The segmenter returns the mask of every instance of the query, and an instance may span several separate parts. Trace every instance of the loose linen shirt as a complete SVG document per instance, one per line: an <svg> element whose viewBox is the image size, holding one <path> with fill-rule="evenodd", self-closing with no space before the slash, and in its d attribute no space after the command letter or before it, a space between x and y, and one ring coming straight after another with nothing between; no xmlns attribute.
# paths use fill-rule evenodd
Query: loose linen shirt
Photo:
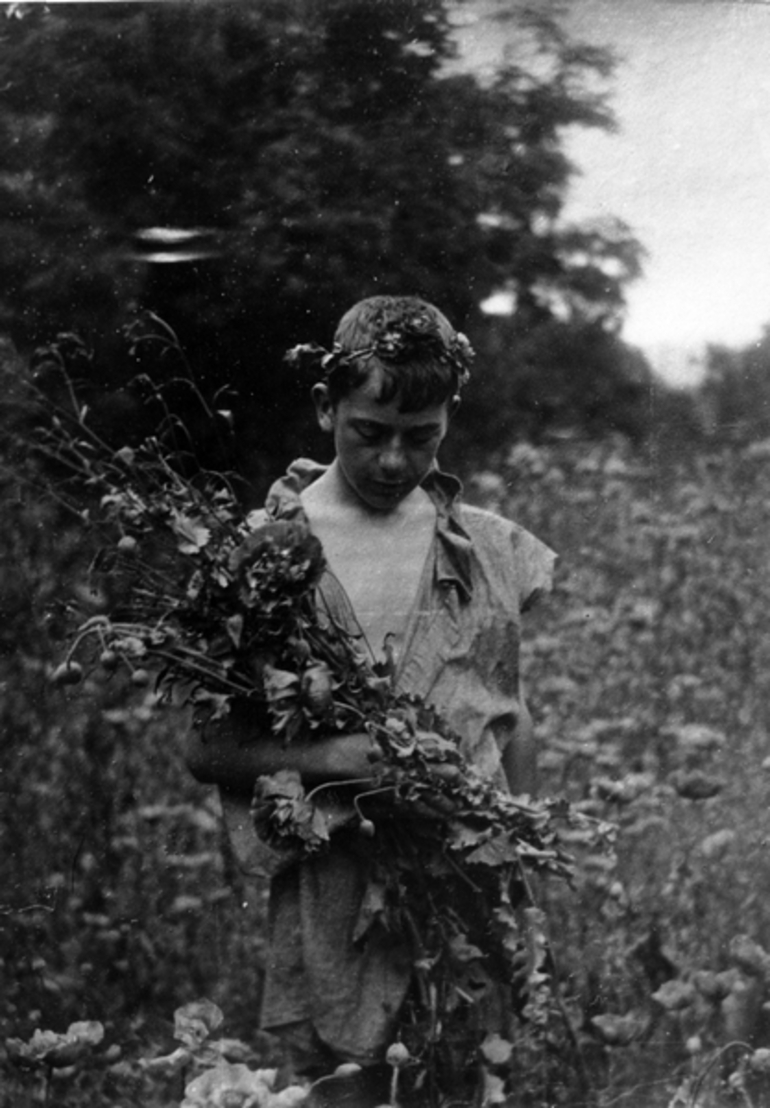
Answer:
<svg viewBox="0 0 770 1108"><path fill-rule="evenodd" d="M397 691L413 694L432 704L461 739L463 753L482 773L507 788L501 764L503 749L514 738L520 706L519 654L521 615L550 585L555 554L545 545L514 522L459 502L460 482L434 469L422 483L437 511L435 534L396 663L394 681ZM391 1030L411 979L410 951L401 941L371 929L361 938L360 921L368 883L366 857L350 833L337 832L329 851L273 875L270 893L270 943L261 1023L267 1029L309 1019L323 1041L343 1056L362 1063L374 1060L389 1043ZM271 489L263 512L252 514L255 526L266 519L295 519L304 517L300 494L325 468L302 458ZM244 869L270 872L269 856L244 815L244 805L224 795L223 804L234 847ZM327 569L318 586L325 605L346 628L354 631L357 625L350 603L336 577Z"/></svg>

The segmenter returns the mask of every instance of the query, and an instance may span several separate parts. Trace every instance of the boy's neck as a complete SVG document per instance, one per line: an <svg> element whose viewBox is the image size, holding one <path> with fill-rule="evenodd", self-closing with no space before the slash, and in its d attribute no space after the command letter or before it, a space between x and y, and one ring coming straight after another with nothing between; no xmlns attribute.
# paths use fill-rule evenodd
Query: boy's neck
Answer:
<svg viewBox="0 0 770 1108"><path fill-rule="evenodd" d="M346 480L340 466L334 464L302 492L302 501L311 529L322 544L329 568L344 590L355 618L375 661L381 661L388 655L397 658L401 650L435 532L436 507L428 493L419 486L390 510L379 511L364 502Z"/></svg>
<svg viewBox="0 0 770 1108"><path fill-rule="evenodd" d="M422 487L417 487L402 500L395 502L392 508L385 510L375 509L362 500L348 482L336 459L322 475L302 492L302 501L312 521L312 517L346 516L351 520L374 527L385 528L402 525L416 514L422 514L431 504L430 499Z"/></svg>

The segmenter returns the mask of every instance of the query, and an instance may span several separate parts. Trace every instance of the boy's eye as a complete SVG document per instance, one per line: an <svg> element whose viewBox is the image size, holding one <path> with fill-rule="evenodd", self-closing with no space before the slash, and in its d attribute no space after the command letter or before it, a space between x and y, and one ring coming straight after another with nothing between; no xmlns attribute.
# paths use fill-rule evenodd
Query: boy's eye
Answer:
<svg viewBox="0 0 770 1108"><path fill-rule="evenodd" d="M375 441L377 439L382 435L382 429L378 424L359 423L356 428L360 436L365 440L369 442Z"/></svg>
<svg viewBox="0 0 770 1108"><path fill-rule="evenodd" d="M384 440L392 433L389 427L373 422L362 421L355 424L356 432L362 440L368 443L373 443ZM437 437L438 431L432 427L424 428L416 428L405 433L404 437L408 445L414 447L428 446Z"/></svg>
<svg viewBox="0 0 770 1108"><path fill-rule="evenodd" d="M413 432L409 435L409 440L412 445L418 446L427 445L435 439L437 433L431 429L426 430L421 430Z"/></svg>

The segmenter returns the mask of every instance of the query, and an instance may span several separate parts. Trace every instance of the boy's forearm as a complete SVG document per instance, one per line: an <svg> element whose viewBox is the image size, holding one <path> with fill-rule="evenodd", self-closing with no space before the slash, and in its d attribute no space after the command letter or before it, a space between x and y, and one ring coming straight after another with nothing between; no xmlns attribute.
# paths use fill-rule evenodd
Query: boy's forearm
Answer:
<svg viewBox="0 0 770 1108"><path fill-rule="evenodd" d="M279 764L277 757L279 753L286 755L286 750L277 750L274 738L245 734L243 728L237 727L228 719L192 729L187 739L186 750L186 762L194 777L205 784L216 784L234 792L248 794L253 790L255 779L261 775L275 773L280 769L291 768L285 755Z"/></svg>
<svg viewBox="0 0 770 1108"><path fill-rule="evenodd" d="M203 727L193 728L187 738L186 759L188 767L197 780L209 784L216 784L236 793L251 794L257 777L276 773L282 770L295 770L309 786L325 781L369 776L372 771L372 759L376 758L377 744L366 733L318 739L296 739L288 743L271 735L260 734L237 718L229 717Z"/></svg>
<svg viewBox="0 0 770 1108"><path fill-rule="evenodd" d="M525 738L519 735L514 736L503 756L503 765L509 788L514 795L525 794L536 796L538 787L538 777L536 753L534 741L531 734Z"/></svg>
<svg viewBox="0 0 770 1108"><path fill-rule="evenodd" d="M516 729L503 752L503 767L509 787L514 795L526 793L532 796L536 796L538 785L537 758L533 721L522 695L520 703L520 711Z"/></svg>

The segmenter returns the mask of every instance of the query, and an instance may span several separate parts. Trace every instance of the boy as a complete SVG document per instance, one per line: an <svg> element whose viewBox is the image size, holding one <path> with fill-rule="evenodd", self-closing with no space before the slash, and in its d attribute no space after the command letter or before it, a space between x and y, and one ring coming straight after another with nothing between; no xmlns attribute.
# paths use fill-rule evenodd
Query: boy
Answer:
<svg viewBox="0 0 770 1108"><path fill-rule="evenodd" d="M550 583L554 554L534 537L501 516L459 504L459 481L438 471L436 459L467 375L473 351L435 307L415 297L374 297L358 303L340 321L331 355L317 347L297 348L325 372L312 391L319 425L334 439L335 459L327 468L302 459L271 490L264 510L270 518L304 518L321 541L328 565L319 589L326 608L391 676L396 687L433 703L462 740L465 754L485 773L516 793L534 792L534 758L530 721L521 693L518 668L520 614ZM328 853L272 873L269 947L262 1025L285 1039L297 1071L313 1076L331 1072L340 1061L376 1065L390 1043L410 982L411 956L404 942L369 930L362 941L355 934L366 883L366 858L352 831L336 830ZM296 768L307 785L371 777L379 745L365 733L284 745L270 736L252 736L247 718L235 713L223 726L191 737L187 762L198 780L219 784L235 850L244 867L271 873L270 852L259 843L248 819L248 800L258 775Z"/></svg>

